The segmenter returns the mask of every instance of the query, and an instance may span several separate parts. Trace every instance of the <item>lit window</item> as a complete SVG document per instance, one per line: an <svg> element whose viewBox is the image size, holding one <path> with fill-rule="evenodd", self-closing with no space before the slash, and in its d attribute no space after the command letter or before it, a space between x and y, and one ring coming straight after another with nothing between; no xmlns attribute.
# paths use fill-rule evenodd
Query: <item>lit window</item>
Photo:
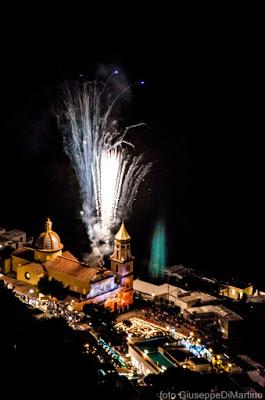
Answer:
<svg viewBox="0 0 265 400"><path fill-rule="evenodd" d="M28 281L31 277L31 274L29 272L25 272L25 277Z"/></svg>

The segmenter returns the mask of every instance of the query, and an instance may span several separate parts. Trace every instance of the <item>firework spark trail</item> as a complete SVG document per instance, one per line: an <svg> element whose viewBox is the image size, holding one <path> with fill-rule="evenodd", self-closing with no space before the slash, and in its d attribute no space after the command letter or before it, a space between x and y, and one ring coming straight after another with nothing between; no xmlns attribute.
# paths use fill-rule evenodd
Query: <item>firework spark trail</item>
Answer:
<svg viewBox="0 0 265 400"><path fill-rule="evenodd" d="M107 102L105 94L108 81L101 86L96 82L71 85L66 85L63 90L63 105L60 115L60 123L63 133L65 150L71 161L77 177L79 184L84 213L82 218L90 239L94 244L100 240L107 241L110 237L112 227L123 218L129 214L141 182L151 167L151 163L144 164L143 155L133 156L129 153L129 148L134 146L129 142L125 140L126 135L130 129L136 128L144 124L131 125L122 132L116 127L109 129L112 119L113 107L130 86L125 88L113 99Z"/></svg>

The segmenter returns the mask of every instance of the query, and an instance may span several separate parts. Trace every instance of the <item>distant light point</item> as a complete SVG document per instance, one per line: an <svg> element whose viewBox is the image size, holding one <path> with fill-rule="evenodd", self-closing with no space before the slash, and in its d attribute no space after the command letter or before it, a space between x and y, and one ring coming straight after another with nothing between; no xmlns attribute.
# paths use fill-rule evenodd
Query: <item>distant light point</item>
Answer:
<svg viewBox="0 0 265 400"><path fill-rule="evenodd" d="M114 74L116 75L120 73L119 72L116 68L116 70L114 70Z"/></svg>

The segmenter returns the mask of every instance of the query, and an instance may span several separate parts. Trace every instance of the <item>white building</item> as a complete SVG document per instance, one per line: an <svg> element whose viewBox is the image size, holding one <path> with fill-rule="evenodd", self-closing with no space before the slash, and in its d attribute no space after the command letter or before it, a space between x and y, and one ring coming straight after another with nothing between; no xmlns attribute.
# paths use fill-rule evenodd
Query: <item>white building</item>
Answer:
<svg viewBox="0 0 265 400"><path fill-rule="evenodd" d="M265 387L265 369L264 365L261 364L252 359L246 355L238 355L239 358L249 365L249 369L247 372L247 373L251 380L259 384L260 386Z"/></svg>
<svg viewBox="0 0 265 400"><path fill-rule="evenodd" d="M217 298L213 296L203 292L199 291L195 291L193 292L188 292L181 294L180 293L178 297L176 300L175 304L180 307L182 311L192 307L196 305L203 305L208 304L212 302L217 301Z"/></svg>
<svg viewBox="0 0 265 400"><path fill-rule="evenodd" d="M0 249L2 248L11 247L15 249L22 247L24 243L25 245L26 239L26 232L16 229L11 230L7 231L3 228L0 228Z"/></svg>
<svg viewBox="0 0 265 400"><path fill-rule="evenodd" d="M197 318L211 318L215 319L219 323L220 329L222 333L223 338L227 339L234 333L236 327L238 331L238 322L243 321L243 318L231 310L226 307L222 305L206 305L204 306L187 308L184 313L184 316L188 317L192 315Z"/></svg>
<svg viewBox="0 0 265 400"><path fill-rule="evenodd" d="M178 279L183 279L188 276L189 276L194 273L195 273L195 270L191 268L183 266L182 264L178 265L175 265L167 268L166 271L167 275L170 276L174 277Z"/></svg>
<svg viewBox="0 0 265 400"><path fill-rule="evenodd" d="M165 283L161 285L157 285L137 279L133 283L134 292L139 294L148 300L157 300L162 298L171 302L178 306L182 311L195 305L201 305L208 304L212 302L217 301L216 297L200 291L188 292L181 288Z"/></svg>
<svg viewBox="0 0 265 400"><path fill-rule="evenodd" d="M186 291L178 287L171 285L165 283L161 285L157 285L137 279L133 283L133 288L134 292L140 294L144 298L148 300L155 300L163 298L164 299L177 305L178 296L186 293Z"/></svg>

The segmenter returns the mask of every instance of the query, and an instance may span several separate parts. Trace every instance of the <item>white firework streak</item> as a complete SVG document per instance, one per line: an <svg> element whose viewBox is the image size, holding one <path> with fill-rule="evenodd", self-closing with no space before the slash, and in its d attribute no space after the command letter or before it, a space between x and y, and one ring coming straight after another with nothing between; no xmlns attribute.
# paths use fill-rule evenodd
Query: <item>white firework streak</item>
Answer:
<svg viewBox="0 0 265 400"><path fill-rule="evenodd" d="M107 241L111 238L111 229L119 222L130 214L139 186L151 167L151 163L144 164L143 155L131 155L129 149L134 146L124 138L129 130L146 124L141 123L129 126L121 133L117 128L112 131L108 129L112 118L113 107L128 88L123 89L107 106L104 96L108 81L99 87L97 82L69 85L65 85L63 89L63 106L61 110L59 122L62 127L65 150L70 159L78 179L83 207L83 221L90 239L94 243L100 240Z"/></svg>

